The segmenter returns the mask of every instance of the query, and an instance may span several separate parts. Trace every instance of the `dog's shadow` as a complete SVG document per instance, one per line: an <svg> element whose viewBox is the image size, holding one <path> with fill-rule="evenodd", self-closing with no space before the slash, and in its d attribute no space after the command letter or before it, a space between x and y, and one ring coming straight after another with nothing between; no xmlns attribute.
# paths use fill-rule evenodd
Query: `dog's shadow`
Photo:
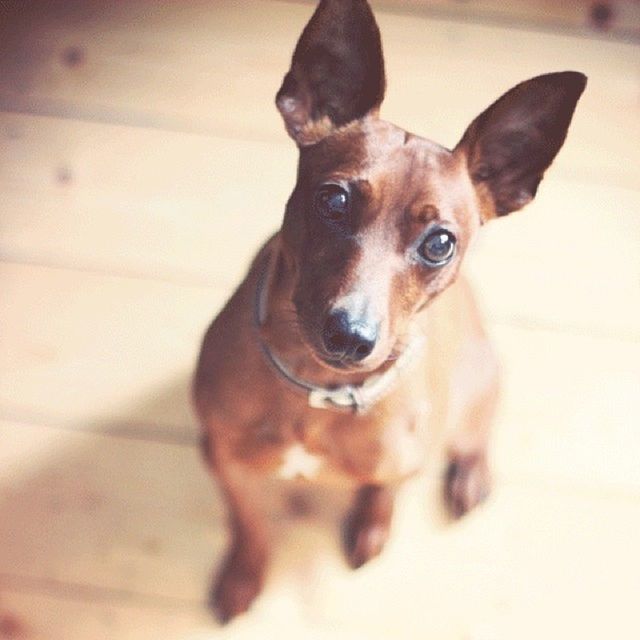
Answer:
<svg viewBox="0 0 640 640"><path fill-rule="evenodd" d="M5 588L25 592L46 592L55 598L89 600L107 603L193 610L195 617L215 627L214 618L208 613L207 594L227 543L226 508L199 453L197 426L189 405L189 379L187 374L157 390L130 410L134 421L102 420L73 428L10 426L16 442L9 467L4 469L1 476L0 567ZM339 554L339 524L349 498L342 491L320 495L299 489L281 496L272 485L266 487L268 510L274 534L274 561L263 601L268 609L270 592L282 595L283 588L302 607L308 599L303 590L314 590L314 577L326 570L325 559L336 568L345 565ZM22 620L26 629L41 624L42 620Z"/></svg>

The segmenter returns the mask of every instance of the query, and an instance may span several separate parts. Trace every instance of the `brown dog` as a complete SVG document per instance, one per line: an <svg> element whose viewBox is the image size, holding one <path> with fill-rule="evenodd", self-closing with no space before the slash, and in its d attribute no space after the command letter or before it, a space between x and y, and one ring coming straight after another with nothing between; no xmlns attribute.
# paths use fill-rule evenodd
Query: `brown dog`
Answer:
<svg viewBox="0 0 640 640"><path fill-rule="evenodd" d="M466 283L456 277L470 241L484 222L522 208L533 198L544 173L563 143L577 102L587 78L576 72L552 73L521 83L494 103L471 124L453 152L378 118L385 87L382 48L376 23L366 0L322 0L300 39L276 101L286 127L300 149L297 183L288 202L282 227L261 249L247 276L205 335L194 383L195 404L203 429L205 454L225 494L230 513L232 544L212 592L212 603L223 622L247 609L263 585L269 549L266 519L248 490L250 479L279 475L286 478L336 479L355 490L355 501L345 523L344 545L348 562L356 568L382 551L392 515L394 485L421 469L429 440L437 429L446 433L448 464L444 485L444 500L452 516L460 517L488 495L487 438L497 392L497 366Z"/></svg>

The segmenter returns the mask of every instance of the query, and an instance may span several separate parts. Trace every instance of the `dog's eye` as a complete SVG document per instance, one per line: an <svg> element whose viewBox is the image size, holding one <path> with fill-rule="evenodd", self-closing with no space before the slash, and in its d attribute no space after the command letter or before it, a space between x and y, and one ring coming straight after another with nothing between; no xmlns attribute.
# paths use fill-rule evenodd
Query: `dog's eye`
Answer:
<svg viewBox="0 0 640 640"><path fill-rule="evenodd" d="M450 261L455 252L456 240L455 236L448 230L441 228L437 228L428 234L421 244L418 250L421 257L429 266L437 267L442 266Z"/></svg>
<svg viewBox="0 0 640 640"><path fill-rule="evenodd" d="M332 221L342 221L346 216L349 209L349 195L347 191L339 185L333 184L328 184L321 187L316 194L315 205L318 212L324 217Z"/></svg>

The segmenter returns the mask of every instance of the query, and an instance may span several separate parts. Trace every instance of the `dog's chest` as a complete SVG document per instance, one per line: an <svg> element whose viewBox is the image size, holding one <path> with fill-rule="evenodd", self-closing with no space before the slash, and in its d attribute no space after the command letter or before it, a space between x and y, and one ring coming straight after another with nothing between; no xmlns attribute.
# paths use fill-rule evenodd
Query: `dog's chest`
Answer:
<svg viewBox="0 0 640 640"><path fill-rule="evenodd" d="M295 479L304 479L311 480L316 478L322 471L326 467L327 461L325 456L311 453L301 442L296 442L285 449L281 457L280 464L277 470L277 475L282 479L290 480Z"/></svg>
<svg viewBox="0 0 640 640"><path fill-rule="evenodd" d="M407 416L396 417L381 425L362 419L329 421L317 420L306 425L299 437L288 441L278 452L275 473L282 479L302 479L317 481L340 477L348 477L371 482L386 482L404 478L416 472L422 467L426 451L426 407L421 407L419 411Z"/></svg>

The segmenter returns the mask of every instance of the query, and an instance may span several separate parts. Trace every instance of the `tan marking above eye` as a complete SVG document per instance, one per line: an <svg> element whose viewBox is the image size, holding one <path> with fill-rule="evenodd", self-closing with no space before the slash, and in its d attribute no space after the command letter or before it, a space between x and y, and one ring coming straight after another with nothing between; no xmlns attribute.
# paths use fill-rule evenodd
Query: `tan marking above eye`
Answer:
<svg viewBox="0 0 640 640"><path fill-rule="evenodd" d="M422 207L415 217L418 222L422 223L426 223L438 217L439 217L439 210L435 205L427 204Z"/></svg>

